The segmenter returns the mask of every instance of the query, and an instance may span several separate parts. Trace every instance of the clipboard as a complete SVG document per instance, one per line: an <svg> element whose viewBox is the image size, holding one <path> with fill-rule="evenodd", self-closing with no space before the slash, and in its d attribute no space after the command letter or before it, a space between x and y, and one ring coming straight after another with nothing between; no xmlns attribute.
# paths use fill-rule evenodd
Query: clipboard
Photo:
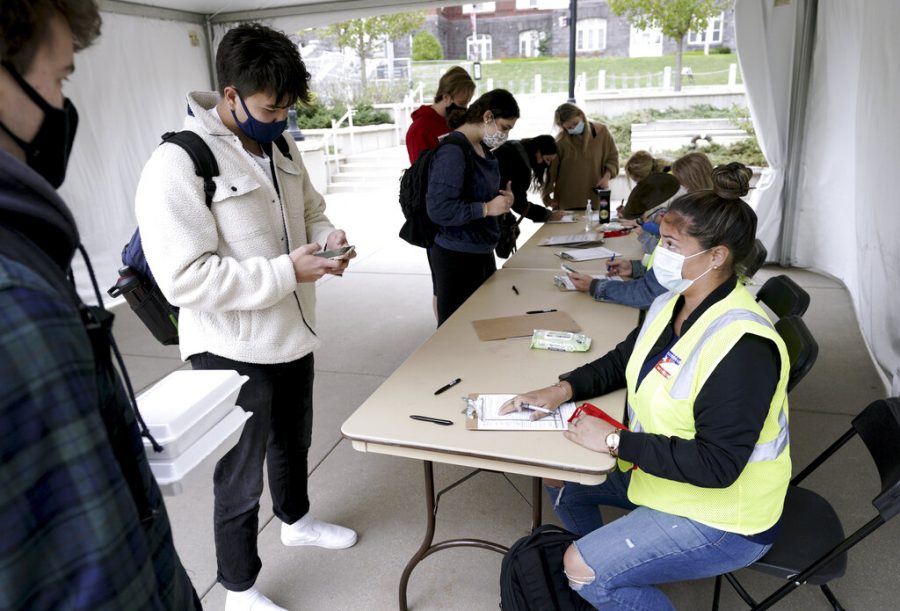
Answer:
<svg viewBox="0 0 900 611"><path fill-rule="evenodd" d="M567 313L563 311L555 311L536 314L529 314L471 321L473 326L480 340L484 341L520 337L530 337L535 329L551 329L557 331L581 332L581 328L575 320Z"/></svg>
<svg viewBox="0 0 900 611"><path fill-rule="evenodd" d="M502 419L493 418L483 419L483 406L480 402L481 398L493 398L495 405L515 396L513 394L471 393L466 397L466 411L465 426L467 430L480 431L561 431L568 430L568 424L576 410L574 402L569 401L560 406L554 413L538 420L530 420L530 412L515 412Z"/></svg>

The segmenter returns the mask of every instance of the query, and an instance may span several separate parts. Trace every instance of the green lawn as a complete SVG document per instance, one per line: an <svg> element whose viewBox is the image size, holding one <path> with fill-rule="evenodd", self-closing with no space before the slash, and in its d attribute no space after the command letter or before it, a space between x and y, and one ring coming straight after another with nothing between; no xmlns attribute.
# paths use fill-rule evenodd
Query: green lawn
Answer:
<svg viewBox="0 0 900 611"><path fill-rule="evenodd" d="M536 58L513 58L482 64L482 82L489 78L494 80L494 86L510 89L516 93L532 91L535 74L542 74L543 91L565 91L568 86L568 58ZM578 58L576 62L576 75L586 73L588 90L597 90L598 70L607 70L607 88L634 88L636 80L641 88L647 86L648 78L654 87L661 87L663 67L671 66L674 72L675 55L665 55L658 57L635 58L621 57L602 57ZM700 52L688 52L683 55L683 65L692 69L694 74L693 83L685 78L684 85L700 85L727 84L729 64L737 63L736 54L713 54L705 56ZM470 62L445 60L440 62L413 62L412 69L414 86L423 81L425 97L429 97L436 88L438 80L443 72L452 65L462 65L471 70ZM741 83L741 75L738 69L737 80Z"/></svg>

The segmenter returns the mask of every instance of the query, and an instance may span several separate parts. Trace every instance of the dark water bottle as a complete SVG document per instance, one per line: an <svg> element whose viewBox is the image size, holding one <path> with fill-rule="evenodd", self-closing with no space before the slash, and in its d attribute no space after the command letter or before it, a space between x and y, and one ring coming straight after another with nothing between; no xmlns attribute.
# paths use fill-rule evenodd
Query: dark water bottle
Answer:
<svg viewBox="0 0 900 611"><path fill-rule="evenodd" d="M599 203L598 202L599 223L603 224L605 223L609 223L611 219L610 212L610 189L605 189L598 187L594 187L593 190L598 197Z"/></svg>
<svg viewBox="0 0 900 611"><path fill-rule="evenodd" d="M116 284L107 291L110 296L115 298L123 296L131 307L134 308L145 301L148 297L147 290L140 278L130 266L123 266L118 271L119 276Z"/></svg>

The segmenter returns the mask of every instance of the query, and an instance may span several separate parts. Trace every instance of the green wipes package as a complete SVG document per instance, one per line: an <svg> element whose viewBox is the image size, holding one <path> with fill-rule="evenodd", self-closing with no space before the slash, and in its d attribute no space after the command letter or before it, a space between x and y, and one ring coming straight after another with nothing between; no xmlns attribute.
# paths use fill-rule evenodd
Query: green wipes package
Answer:
<svg viewBox="0 0 900 611"><path fill-rule="evenodd" d="M569 352L585 352L589 350L591 345L591 338L583 334L579 333L545 330L534 330L532 337L531 344L531 349L540 349Z"/></svg>

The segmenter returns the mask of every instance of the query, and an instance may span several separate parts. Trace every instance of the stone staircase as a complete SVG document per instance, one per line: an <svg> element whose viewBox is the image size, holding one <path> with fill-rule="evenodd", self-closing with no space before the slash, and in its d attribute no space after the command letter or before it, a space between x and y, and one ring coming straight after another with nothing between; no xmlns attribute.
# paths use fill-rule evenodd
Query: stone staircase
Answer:
<svg viewBox="0 0 900 611"><path fill-rule="evenodd" d="M347 192L355 192L377 190L392 190L399 191L399 181L403 170L409 166L408 155L404 145L369 152L344 156L338 162L337 170L330 175L327 189L328 193Z"/></svg>

